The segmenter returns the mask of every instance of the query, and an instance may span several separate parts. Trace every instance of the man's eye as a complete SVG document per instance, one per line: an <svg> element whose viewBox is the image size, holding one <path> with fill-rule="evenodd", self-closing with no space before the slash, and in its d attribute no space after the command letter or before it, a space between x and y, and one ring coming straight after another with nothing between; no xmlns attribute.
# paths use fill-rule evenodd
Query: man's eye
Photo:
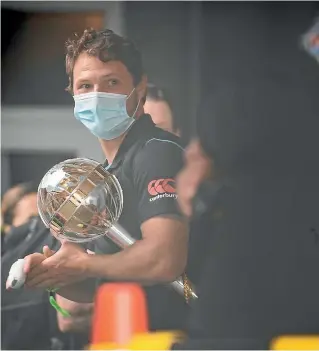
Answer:
<svg viewBox="0 0 319 351"><path fill-rule="evenodd" d="M110 79L108 82L109 87L110 86L114 86L118 84L118 80L114 79Z"/></svg>
<svg viewBox="0 0 319 351"><path fill-rule="evenodd" d="M87 83L83 84L78 88L81 89L90 89L91 87L91 85Z"/></svg>

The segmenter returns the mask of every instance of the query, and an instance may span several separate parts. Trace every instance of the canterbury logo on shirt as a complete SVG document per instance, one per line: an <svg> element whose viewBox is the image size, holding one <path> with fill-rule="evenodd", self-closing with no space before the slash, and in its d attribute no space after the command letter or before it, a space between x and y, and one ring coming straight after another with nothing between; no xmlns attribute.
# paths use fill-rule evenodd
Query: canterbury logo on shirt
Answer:
<svg viewBox="0 0 319 351"><path fill-rule="evenodd" d="M165 178L161 179L153 180L148 184L148 191L151 196L155 196L161 194L166 194L164 193L170 194L174 194L176 193L175 180L171 178Z"/></svg>

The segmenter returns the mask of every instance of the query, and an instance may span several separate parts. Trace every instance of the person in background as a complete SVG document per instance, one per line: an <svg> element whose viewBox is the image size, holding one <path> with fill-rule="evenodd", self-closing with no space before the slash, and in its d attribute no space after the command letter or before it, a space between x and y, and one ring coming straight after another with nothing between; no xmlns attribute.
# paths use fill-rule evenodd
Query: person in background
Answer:
<svg viewBox="0 0 319 351"><path fill-rule="evenodd" d="M9 231L12 223L11 224L11 219L12 209L17 202L21 197L24 192L25 186L25 184L17 184L9 189L5 192L2 198L1 205L1 233L4 235Z"/></svg>
<svg viewBox="0 0 319 351"><path fill-rule="evenodd" d="M31 217L36 216L38 215L37 200L37 192L29 192L31 193L27 193L19 200L14 209L13 212L12 226L15 227L22 225L28 221Z"/></svg>
<svg viewBox="0 0 319 351"><path fill-rule="evenodd" d="M146 101L144 105L144 109L145 113L150 114L155 125L165 130L174 134L179 135L175 116L167 93L153 84L147 84L147 92Z"/></svg>
<svg viewBox="0 0 319 351"><path fill-rule="evenodd" d="M60 307L64 309L69 312L70 316L64 317L61 313L57 312L58 327L61 332L69 335L70 343L74 346L73 349L83 349L89 342L89 335L91 330L91 326L93 314L94 304L92 303L80 303L67 299L60 295L56 295L56 300ZM93 254L95 253L89 250L88 249L88 253Z"/></svg>
<svg viewBox="0 0 319 351"><path fill-rule="evenodd" d="M319 121L316 117L318 103L315 94L300 94L299 86L292 86L290 90L280 95L272 83L249 84L245 81L236 83L225 81L225 85L220 84L202 105L198 118L197 138L187 148L184 168L177 178L178 201L184 214L190 218L199 215L197 203L201 200L201 212L211 217L214 228L202 227L207 233L205 238L208 249L198 288L199 297L190 313L187 331L188 337L183 343L173 345L172 349L270 349L273 338L284 335L318 335L319 315L319 282L317 278L319 274L319 219L318 215L319 173L318 153L318 140L316 136L319 126ZM250 98L254 93L258 103L260 114L252 107ZM218 224L213 214L221 211ZM224 206L220 206L217 198L222 198ZM303 111L303 118L301 122L299 111ZM227 196L226 188L230 189Z"/></svg>
<svg viewBox="0 0 319 351"><path fill-rule="evenodd" d="M19 242L24 240L23 232L25 234L28 230L23 230L29 225L31 218L38 216L37 199L37 189L36 185L30 182L28 183L19 184L8 190L8 192L4 195L2 203L2 212L4 224L3 225L4 229L3 230L4 235L2 243L2 253L11 248L13 248L20 243Z"/></svg>
<svg viewBox="0 0 319 351"><path fill-rule="evenodd" d="M56 300L60 307L66 310L70 313L70 317L64 317L62 314L58 313L57 314L58 327L61 332L67 334L72 345L71 349L77 350L82 348L89 344L89 336L91 329L91 320L92 320L94 304L92 303L78 303L67 299L59 295L56 295Z"/></svg>
<svg viewBox="0 0 319 351"><path fill-rule="evenodd" d="M58 331L56 314L48 300L47 292L43 291L28 291L24 289L20 289L11 291L6 290L6 280L10 269L13 263L27 255L34 252L42 252L43 245L47 245L56 250L59 246L59 242L55 239L44 225L38 214L37 203L37 185L33 183L28 183L24 184L20 184L3 197L5 207L4 216L7 228L2 247L1 268L2 277L1 282L1 337L1 343L2 349L12 350L23 349L59 349L62 344L65 349L69 346L69 340L63 340L63 335Z"/></svg>

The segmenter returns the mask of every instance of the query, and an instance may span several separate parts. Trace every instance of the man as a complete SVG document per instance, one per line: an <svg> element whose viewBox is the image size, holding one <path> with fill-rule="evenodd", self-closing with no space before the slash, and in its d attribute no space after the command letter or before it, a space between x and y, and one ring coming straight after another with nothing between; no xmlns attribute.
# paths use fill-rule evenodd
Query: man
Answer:
<svg viewBox="0 0 319 351"><path fill-rule="evenodd" d="M188 329L189 338L183 344L175 345L173 349L268 349L274 337L289 334L319 334L319 282L318 278L319 268L318 231L319 221L317 204L319 191L318 181L319 169L317 160L318 140L315 136L319 123L316 117L318 102L315 94L300 94L299 85L280 95L272 83L262 82L257 85L249 84L245 81L233 83L225 81L225 85L220 84L204 105L199 116L198 137L186 150L186 166L177 178L177 186L181 208L187 217L196 214L196 204L201 198L207 213L211 216L214 229L202 228L207 231L206 242L209 253L206 258L198 290L200 297L190 314ZM263 113L258 114L252 107L250 97L254 95L258 101L257 106ZM219 191L208 194L201 189L211 189L213 184L220 185ZM220 196L225 186L230 188L229 196ZM222 208L218 223L212 216ZM218 202L210 201L219 196L223 198L223 206ZM303 111L302 122L298 111Z"/></svg>
<svg viewBox="0 0 319 351"><path fill-rule="evenodd" d="M38 215L37 200L37 192L35 191L24 195L18 202L15 207L13 215L12 225L15 227L19 226L27 222L31 217L36 216Z"/></svg>
<svg viewBox="0 0 319 351"><path fill-rule="evenodd" d="M4 250L4 241L6 233L10 230L11 224L7 223L9 222L7 213L9 213L9 209L17 200L20 196L20 195L23 191L22 186L18 185L11 188L5 192L2 198L1 205L1 215L0 219L1 221L1 254L3 254Z"/></svg>
<svg viewBox="0 0 319 351"><path fill-rule="evenodd" d="M3 253L12 248L14 249L17 245L25 239L24 234L28 233L29 223L32 218L38 216L37 201L37 187L32 183L23 183L15 186L8 190L3 197L3 209L2 207L4 222L4 234L1 251Z"/></svg>
<svg viewBox="0 0 319 351"><path fill-rule="evenodd" d="M153 122L159 127L174 134L179 135L179 133L176 124L176 119L173 113L172 108L166 93L161 89L152 84L148 84L147 89L147 94L146 101L144 107L145 112L151 115Z"/></svg>
<svg viewBox="0 0 319 351"><path fill-rule="evenodd" d="M153 84L147 84L147 92L146 101L144 105L144 112L150 115L155 125L167 131L178 135L169 101L166 94L160 89ZM93 304L83 304L68 300L57 294L57 301L61 307L71 313L71 317L64 317L58 312L57 314L59 327L62 332L67 333L83 333L85 335L90 328L93 310Z"/></svg>
<svg viewBox="0 0 319 351"><path fill-rule="evenodd" d="M1 203L1 228L2 234L6 234L10 229L12 220L12 210L15 206L17 202L25 192L25 184L17 184L11 188L6 191L3 196Z"/></svg>
<svg viewBox="0 0 319 351"><path fill-rule="evenodd" d="M107 169L118 178L123 189L124 199L124 207L119 223L138 240L133 246L119 252L104 238L97 241L95 247L95 255L89 255L81 246L68 242L62 243L61 249L46 259L51 253L29 255L26 259L27 286L34 288L59 288L59 295L71 300L86 303L92 301L96 286L96 279L102 281L111 280L124 281L131 280L145 283L149 305L151 329L168 329L181 327L186 309L183 298L163 285L174 280L184 272L187 259L188 235L188 225L179 211L176 199L174 178L183 165L183 153L178 138L156 127L149 116L144 114L143 103L146 93L147 79L143 71L140 54L131 41L121 37L109 30L98 31L92 30L85 30L81 37L67 42L66 68L69 78L69 91L73 94L75 102L74 116L90 130L99 140L106 159Z"/></svg>

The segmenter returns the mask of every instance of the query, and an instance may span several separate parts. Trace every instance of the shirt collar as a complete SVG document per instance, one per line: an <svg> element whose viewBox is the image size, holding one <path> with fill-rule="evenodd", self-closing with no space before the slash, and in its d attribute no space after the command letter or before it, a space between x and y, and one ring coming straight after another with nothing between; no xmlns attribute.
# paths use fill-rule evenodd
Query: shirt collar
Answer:
<svg viewBox="0 0 319 351"><path fill-rule="evenodd" d="M113 169L118 167L123 161L123 157L133 144L137 141L154 131L155 124L152 120L151 115L145 114L138 119L136 121L129 130L124 138L116 155L111 165L109 165L106 159L103 166L108 169Z"/></svg>

